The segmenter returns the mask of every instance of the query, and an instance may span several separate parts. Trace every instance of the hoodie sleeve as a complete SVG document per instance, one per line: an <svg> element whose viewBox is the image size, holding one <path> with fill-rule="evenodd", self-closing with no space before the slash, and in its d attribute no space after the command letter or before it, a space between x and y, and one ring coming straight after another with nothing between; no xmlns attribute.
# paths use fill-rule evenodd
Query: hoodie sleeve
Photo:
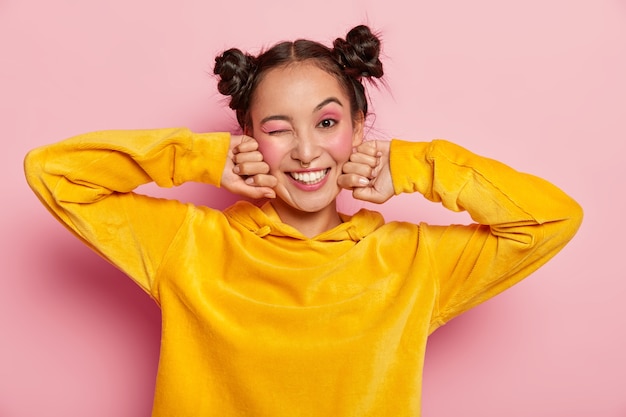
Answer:
<svg viewBox="0 0 626 417"><path fill-rule="evenodd" d="M24 161L26 178L31 188L53 215L90 247L130 276L147 292L156 298L153 292L154 279L164 255L188 212L188 205L175 201L144 196L133 192L140 185L153 182L162 187L176 186L188 181L202 182L218 186L228 151L230 134L226 133L213 133L197 134L182 128L130 131L102 131L77 136L58 143L35 149L29 152Z"/></svg>
<svg viewBox="0 0 626 417"><path fill-rule="evenodd" d="M580 206L557 187L538 177L519 172L497 161L476 155L461 147L443 140L436 140L430 143L417 143L394 140L391 146L391 171L396 194L417 192L453 211L466 211L476 223L468 226L436 227L421 225L419 245L427 245L439 290L437 307L433 317L433 329L465 311L508 288L530 274L554 256L575 234L581 223L583 214Z"/></svg>

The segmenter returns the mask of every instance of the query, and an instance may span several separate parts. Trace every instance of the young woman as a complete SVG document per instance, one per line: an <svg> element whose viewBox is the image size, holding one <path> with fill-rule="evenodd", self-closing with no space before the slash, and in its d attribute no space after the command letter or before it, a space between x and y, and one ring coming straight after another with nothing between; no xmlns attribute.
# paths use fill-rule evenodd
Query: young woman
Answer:
<svg viewBox="0 0 626 417"><path fill-rule="evenodd" d="M419 416L423 361L427 336L445 322L518 282L554 256L574 235L582 219L581 208L551 183L474 154L449 142L364 141L363 128L368 112L362 79L382 76L378 39L366 26L357 26L331 48L306 40L278 44L255 58L233 48L216 58L215 72L245 134L193 133L185 129L92 132L29 152L25 164L29 184L52 213L89 246L130 276L158 303L162 311L162 342L153 416ZM341 189L350 189L355 198L380 203L397 194L417 192L453 211L467 210L476 224L446 226L385 222L380 214L364 209L351 216L337 212L336 198ZM242 196L268 199L260 206L242 201L223 211L136 194L133 189L151 180L164 187L195 181L223 187Z"/></svg>

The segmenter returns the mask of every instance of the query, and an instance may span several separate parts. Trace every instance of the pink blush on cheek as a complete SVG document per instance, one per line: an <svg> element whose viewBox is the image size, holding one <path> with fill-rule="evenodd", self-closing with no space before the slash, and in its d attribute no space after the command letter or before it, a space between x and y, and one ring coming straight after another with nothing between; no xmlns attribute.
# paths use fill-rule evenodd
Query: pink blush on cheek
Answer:
<svg viewBox="0 0 626 417"><path fill-rule="evenodd" d="M269 165L271 169L278 166L283 155L285 151L281 149L281 148L276 141L272 141L271 138L267 138L263 139L257 140L259 146L259 150L263 156L263 160Z"/></svg>
<svg viewBox="0 0 626 417"><path fill-rule="evenodd" d="M330 154L333 156L335 160L347 160L352 152L353 147L352 144L353 138L353 134L352 129L346 129L340 132L329 141L327 145L327 148Z"/></svg>

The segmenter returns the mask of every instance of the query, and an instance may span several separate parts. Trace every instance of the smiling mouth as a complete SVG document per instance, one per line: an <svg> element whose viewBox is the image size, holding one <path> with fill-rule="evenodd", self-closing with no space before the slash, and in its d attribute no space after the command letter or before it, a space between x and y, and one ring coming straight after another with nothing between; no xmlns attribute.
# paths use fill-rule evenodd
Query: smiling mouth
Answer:
<svg viewBox="0 0 626 417"><path fill-rule="evenodd" d="M295 180L300 183L308 185L313 185L318 183L322 181L326 176L330 170L329 168L323 170L303 172L290 172L289 175Z"/></svg>

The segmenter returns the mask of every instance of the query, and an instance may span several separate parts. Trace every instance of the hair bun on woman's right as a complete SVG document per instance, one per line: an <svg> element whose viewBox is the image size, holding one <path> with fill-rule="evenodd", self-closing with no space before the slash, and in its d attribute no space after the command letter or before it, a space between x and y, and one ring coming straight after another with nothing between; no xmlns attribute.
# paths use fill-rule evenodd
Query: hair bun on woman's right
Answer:
<svg viewBox="0 0 626 417"><path fill-rule="evenodd" d="M229 107L235 110L246 106L250 86L255 75L256 63L256 58L236 48L231 48L215 58L214 74L219 76L218 86L218 91L222 94L231 97Z"/></svg>
<svg viewBox="0 0 626 417"><path fill-rule="evenodd" d="M359 25L350 30L346 36L346 39L338 38L333 43L334 48L333 51L339 63L344 67L344 71L349 75L357 79L364 77L382 78L383 74L383 65L379 58L381 46L380 40L376 35L371 32L370 28L364 25Z"/></svg>

